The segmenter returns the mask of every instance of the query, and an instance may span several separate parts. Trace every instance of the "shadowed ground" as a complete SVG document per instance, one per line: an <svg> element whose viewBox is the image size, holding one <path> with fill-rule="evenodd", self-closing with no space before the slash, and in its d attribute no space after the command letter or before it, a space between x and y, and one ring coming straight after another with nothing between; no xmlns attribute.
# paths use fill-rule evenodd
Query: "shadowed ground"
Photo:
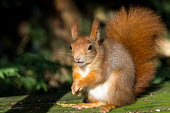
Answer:
<svg viewBox="0 0 170 113"><path fill-rule="evenodd" d="M65 88L63 88L53 93L49 93L41 95L25 95L21 96L5 97L1 97L0 100L0 112L13 113L99 113L99 108L76 110L78 109L71 108L71 106L77 103L82 102L83 98L84 97L73 96L69 90L65 90ZM116 113L142 113L159 112L166 113L170 112L170 83L167 83L160 86L156 85L152 85L154 86L150 88L151 91L146 93L140 97L138 99L136 103L131 105L117 108L111 111L111 112Z"/></svg>

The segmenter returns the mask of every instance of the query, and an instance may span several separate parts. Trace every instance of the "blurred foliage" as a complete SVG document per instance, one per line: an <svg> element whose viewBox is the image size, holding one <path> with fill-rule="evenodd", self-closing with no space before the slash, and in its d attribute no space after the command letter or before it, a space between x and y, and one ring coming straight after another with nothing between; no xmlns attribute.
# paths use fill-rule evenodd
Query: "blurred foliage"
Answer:
<svg viewBox="0 0 170 113"><path fill-rule="evenodd" d="M0 87L1 91L6 91L6 90L10 92L10 89L12 88L6 89L3 84L16 86L16 88L21 89L23 88L26 92L27 91L33 90L31 91L39 90L48 91L47 80L46 82L45 76L46 72L51 73L51 76L58 71L59 71L60 68L63 67L59 62L52 62L44 58L43 56L35 54L29 53L27 53L17 58L13 64L11 64L6 60L8 59L2 58L0 61ZM67 68L69 67L64 67ZM0 94L1 96L1 92Z"/></svg>
<svg viewBox="0 0 170 113"><path fill-rule="evenodd" d="M76 16L80 17L81 34L89 34L91 27L90 27L94 17L101 19L102 37L104 37L104 26L108 15L123 6L127 8L133 5L142 6L150 8L154 10L161 16L163 21L167 25L168 36L169 38L170 20L170 0L85 0L87 1L78 0L70 1L75 4L66 4L66 6L60 6L54 5L56 0L31 0L27 1L21 0L1 0L0 4L0 43L0 95L4 97L7 93L10 94L14 93L16 94L25 93L37 90L49 91L48 78L47 80L46 76L49 72L51 78L56 72L59 79L55 82L71 82L71 74L66 74L66 78L67 79L63 80L64 76L60 69L64 67L64 68L70 72L71 65L66 65L61 62L68 60L66 59L71 57L67 54L62 51L68 52L69 45L67 41L70 36L66 36L64 41L63 37L70 30L62 30L66 25L65 25L70 18L66 17L67 6L71 5L80 14ZM170 62L160 60L158 64L158 70L156 74L156 79L152 82L157 83L162 83L166 82L170 80ZM55 30L64 35L55 35ZM62 29L56 29L51 26L56 26ZM63 7L66 9L61 9Z"/></svg>
<svg viewBox="0 0 170 113"><path fill-rule="evenodd" d="M0 77L1 79L5 79L7 77L20 77L19 72L18 74L18 69L14 67L10 67L6 68L1 68L0 71Z"/></svg>
<svg viewBox="0 0 170 113"><path fill-rule="evenodd" d="M157 70L157 71L155 75L155 80L154 78L153 83L160 84L161 83L170 82L170 61L169 63L170 59L170 58L162 58L158 61L157 65L158 63Z"/></svg>

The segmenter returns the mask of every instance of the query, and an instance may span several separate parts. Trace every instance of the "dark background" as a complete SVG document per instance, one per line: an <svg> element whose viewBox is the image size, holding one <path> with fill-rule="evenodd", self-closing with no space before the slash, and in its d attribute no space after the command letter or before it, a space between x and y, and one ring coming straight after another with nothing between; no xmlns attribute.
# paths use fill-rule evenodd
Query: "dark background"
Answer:
<svg viewBox="0 0 170 113"><path fill-rule="evenodd" d="M98 18L101 21L102 33L104 32L103 28L108 17L123 6L127 8L131 6L142 6L153 10L162 17L162 20L165 24L167 28L165 40L162 44L163 45L160 52L157 70L153 83L161 84L162 83L169 82L170 78L170 58L170 52L168 52L170 48L169 36L170 22L170 0L83 0L15 0L1 0L0 3L0 96L18 95L23 94L31 93L36 91L41 92L47 92L52 91L57 88L65 86L70 87L72 81L71 74L71 58L69 49L69 45L71 40L70 29L73 19L78 18L81 28L81 33L85 34L89 33L91 24L94 17Z"/></svg>

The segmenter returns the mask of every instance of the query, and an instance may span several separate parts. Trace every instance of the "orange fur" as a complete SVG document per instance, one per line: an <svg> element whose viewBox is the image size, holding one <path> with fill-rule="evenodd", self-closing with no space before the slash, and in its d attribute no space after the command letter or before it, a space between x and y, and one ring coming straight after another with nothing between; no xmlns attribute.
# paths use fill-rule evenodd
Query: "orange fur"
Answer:
<svg viewBox="0 0 170 113"><path fill-rule="evenodd" d="M100 32L98 32L99 28L99 24L100 25L98 20L96 18L93 22L92 26L92 30L90 36L91 39L95 39L97 34L95 34Z"/></svg>
<svg viewBox="0 0 170 113"><path fill-rule="evenodd" d="M73 72L73 80L74 80L73 84L71 88L72 90L72 94L77 94L76 90L75 92L75 86L80 82L78 81L82 79L82 77L79 73L75 72Z"/></svg>
<svg viewBox="0 0 170 113"><path fill-rule="evenodd" d="M86 85L90 86L94 85L94 82L97 78L97 74L98 76L97 72L93 71L91 72L84 78L80 80L79 85L82 86L88 86Z"/></svg>
<svg viewBox="0 0 170 113"><path fill-rule="evenodd" d="M129 51L133 59L135 65L136 71L136 78L135 93L141 93L148 86L150 81L153 79L153 75L155 71L155 63L156 51L155 47L156 47L155 41L161 37L164 30L164 25L160 22L160 17L156 15L153 11L146 9L138 7L136 8L130 8L127 12L123 7L120 12L117 13L114 19L110 19L107 23L106 28L106 37L109 38L113 39L124 45Z"/></svg>
<svg viewBox="0 0 170 113"><path fill-rule="evenodd" d="M71 30L72 39L75 40L79 34L78 35L79 30L79 26L77 20L74 20Z"/></svg>
<svg viewBox="0 0 170 113"><path fill-rule="evenodd" d="M90 72L87 76L83 78L81 77L81 79L76 79L73 77L74 79L74 83L72 83L76 85L73 85L73 90L74 88L73 93L74 95L76 91L77 93L78 91L78 93L83 90L83 88L87 86L91 86L95 84L95 82L94 82L97 78L98 73L97 75L97 73L92 71L93 72ZM79 76L80 74L78 74L79 78L80 78L80 76Z"/></svg>
<svg viewBox="0 0 170 113"><path fill-rule="evenodd" d="M85 108L89 108L98 107L104 104L103 102L99 101L91 103L80 103L75 105L74 108L80 109Z"/></svg>
<svg viewBox="0 0 170 113"><path fill-rule="evenodd" d="M116 108L113 104L107 104L103 106L100 108L100 111L103 113L104 113L108 112L113 109Z"/></svg>
<svg viewBox="0 0 170 113"><path fill-rule="evenodd" d="M78 80L82 79L82 76L78 73L77 72L73 72L73 80Z"/></svg>

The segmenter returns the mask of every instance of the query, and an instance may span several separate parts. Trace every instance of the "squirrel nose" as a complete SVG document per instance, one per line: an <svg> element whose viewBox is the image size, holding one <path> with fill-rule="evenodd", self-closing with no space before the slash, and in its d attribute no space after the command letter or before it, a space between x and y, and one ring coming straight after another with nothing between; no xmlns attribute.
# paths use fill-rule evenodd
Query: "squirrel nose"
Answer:
<svg viewBox="0 0 170 113"><path fill-rule="evenodd" d="M80 60L80 58L76 58L75 60Z"/></svg>
<svg viewBox="0 0 170 113"><path fill-rule="evenodd" d="M81 58L81 56L76 56L73 58L77 61L79 61Z"/></svg>

